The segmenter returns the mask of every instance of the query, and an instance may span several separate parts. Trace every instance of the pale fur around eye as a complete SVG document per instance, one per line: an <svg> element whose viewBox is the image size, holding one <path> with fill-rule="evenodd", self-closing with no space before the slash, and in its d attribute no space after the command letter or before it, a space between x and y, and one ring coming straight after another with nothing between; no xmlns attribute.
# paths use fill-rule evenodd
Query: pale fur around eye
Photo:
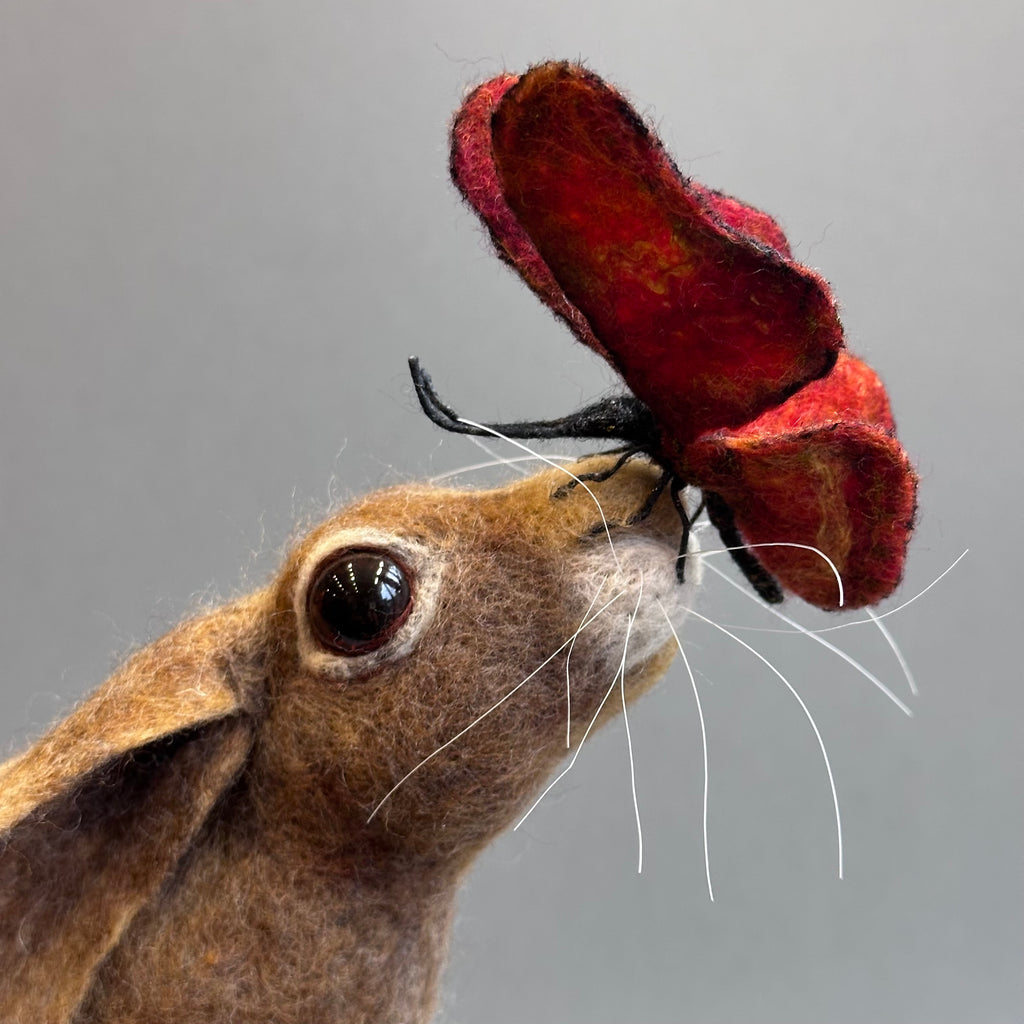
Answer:
<svg viewBox="0 0 1024 1024"><path fill-rule="evenodd" d="M298 630L300 659L313 671L335 678L353 678L371 672L382 663L396 660L410 654L433 619L444 574L444 560L439 553L423 543L391 533L365 528L349 528L323 537L306 557L297 579L293 599ZM332 558L353 552L371 552L398 566L409 587L408 603L396 615L391 628L381 630L382 635L368 640L362 650L357 642L344 649L344 645L324 644L323 629L310 620L310 592Z"/></svg>

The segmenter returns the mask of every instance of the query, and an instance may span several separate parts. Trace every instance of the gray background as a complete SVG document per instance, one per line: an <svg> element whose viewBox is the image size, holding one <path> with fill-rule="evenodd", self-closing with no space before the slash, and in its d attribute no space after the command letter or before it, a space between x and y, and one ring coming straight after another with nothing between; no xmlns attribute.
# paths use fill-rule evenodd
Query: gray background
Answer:
<svg viewBox="0 0 1024 1024"><path fill-rule="evenodd" d="M1021 172L1023 147L1020 0L1003 2L715 3L411 3L3 0L0 4L0 557L0 745L11 752L104 677L127 648L157 635L204 598L232 595L268 574L295 524L362 490L479 460L468 441L439 436L414 409L403 361L417 352L464 412L490 418L559 414L611 388L613 380L495 260L446 180L446 123L468 83L549 57L583 57L653 118L685 171L779 215L799 257L823 269L842 301L850 345L882 372L922 478L920 523L901 597L923 588L970 544L970 556L939 586L890 622L921 684L909 721L847 668L802 638L746 633L793 678L817 715L835 765L847 840L847 880L835 880L833 819L817 750L797 707L759 662L705 626L685 631L704 691L711 757L711 850L717 902L708 903L701 855L699 734L685 677L679 669L632 716L647 865L638 878L623 733L612 726L524 832L502 839L483 860L462 897L442 1021L970 1022L1023 1020L1019 609ZM834 637L901 690L900 671L877 634L861 626ZM702 608L724 622L772 625L744 598L709 583Z"/></svg>

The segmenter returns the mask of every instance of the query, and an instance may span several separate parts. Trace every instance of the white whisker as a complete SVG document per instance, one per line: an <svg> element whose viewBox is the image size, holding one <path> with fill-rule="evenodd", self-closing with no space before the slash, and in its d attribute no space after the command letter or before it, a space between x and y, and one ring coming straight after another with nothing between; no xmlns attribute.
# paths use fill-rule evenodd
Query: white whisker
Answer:
<svg viewBox="0 0 1024 1024"><path fill-rule="evenodd" d="M783 547L800 549L813 552L827 562L836 580L838 589L838 603L839 607L843 606L845 598L844 588L841 574L832 559L820 549L811 545L807 545L793 542L765 542L756 544L750 544L714 549L706 549L695 552L700 556L723 553L740 550L752 550L768 547Z"/></svg>
<svg viewBox="0 0 1024 1024"><path fill-rule="evenodd" d="M710 902L714 902L714 897L710 869L708 830L708 802L709 780L707 739L704 715L693 671L674 625L660 600L656 600L668 624L681 656L690 681L696 704L701 733L703 764L703 809L702 814L705 871Z"/></svg>
<svg viewBox="0 0 1024 1024"><path fill-rule="evenodd" d="M493 460L495 464L506 464L506 462L491 448L478 437L471 435L464 435L475 445L479 448ZM507 463L516 472L523 476L527 476L527 471L520 466Z"/></svg>
<svg viewBox="0 0 1024 1024"><path fill-rule="evenodd" d="M462 475L495 467L537 461L539 457L532 454L505 458L499 456L487 461L467 465L427 478L427 483L434 484ZM552 455L548 457L558 461L571 462L578 461L578 457L569 455Z"/></svg>
<svg viewBox="0 0 1024 1024"><path fill-rule="evenodd" d="M952 563L929 584L911 598L896 607L876 615L874 619L884 619L903 610L916 601L941 581L946 575L950 573L969 552L969 548L963 551ZM846 622L822 629L817 632L824 632L867 623L874 620L870 618Z"/></svg>
<svg viewBox="0 0 1024 1024"><path fill-rule="evenodd" d="M435 757L453 744L500 707L532 679L563 650L570 645L578 634L590 625L626 592L620 591L600 608L590 619L582 623L576 632L565 641L529 674L495 703L447 741L439 746L405 774L381 799L373 809L367 819L367 823L371 822L382 806L407 780Z"/></svg>
<svg viewBox="0 0 1024 1024"><path fill-rule="evenodd" d="M615 676L588 725L578 746L569 763L547 786L512 829L516 831L527 819L550 791L574 767L585 742L605 705L618 684L619 674L617 671Z"/></svg>
<svg viewBox="0 0 1024 1024"><path fill-rule="evenodd" d="M602 582L584 616L580 626L573 635L566 658L565 674L566 684L566 749L571 748L571 697L570 674L570 663L576 640L582 628L582 623L586 621L609 579L605 577Z"/></svg>
<svg viewBox="0 0 1024 1024"><path fill-rule="evenodd" d="M915 602L940 582L969 552L969 548L963 551L951 564L930 583L906 601L897 606L882 613L869 612L869 618L852 620L820 628L810 629L815 635L860 625L871 624L902 611ZM730 628L740 629L751 632L782 633L791 633L797 630L766 627L756 627L730 624Z"/></svg>
<svg viewBox="0 0 1024 1024"><path fill-rule="evenodd" d="M573 480L589 494L598 510L613 560L617 568L621 570L621 565L618 559L601 503L593 492L584 481L564 467L535 451L519 441L505 435L491 427L463 418L459 418L458 422L476 429L485 431L530 454L554 468L564 473Z"/></svg>
<svg viewBox="0 0 1024 1024"><path fill-rule="evenodd" d="M895 639L892 634L881 620L881 616L877 615L870 607L865 610L892 650L903 672L912 696L918 696L918 688L908 663Z"/></svg>
<svg viewBox="0 0 1024 1024"><path fill-rule="evenodd" d="M853 667L878 689L904 713L909 717L913 717L913 712L890 688L858 661L844 651L758 597L713 565L707 565L709 569L746 597L764 608L777 618L793 627L792 631L802 633L834 653Z"/></svg>
<svg viewBox="0 0 1024 1024"><path fill-rule="evenodd" d="M641 573L636 606L628 623L623 645L622 662L619 675L622 711L628 750L633 804L637 830L638 848L638 861L637 874L642 873L643 857L643 838L636 786L635 765L631 735L628 719L625 685L625 667L630 634L638 612L643 592L643 577Z"/></svg>
<svg viewBox="0 0 1024 1024"><path fill-rule="evenodd" d="M766 658L762 654L726 628L691 608L689 614L712 626L724 633L753 654L779 678L797 701L811 726L822 754L831 791L835 814L838 850L838 878L843 879L843 847L840 811L837 793L830 761L820 731L809 709L799 694L785 676Z"/></svg>
<svg viewBox="0 0 1024 1024"><path fill-rule="evenodd" d="M513 828L515 832L523 824L545 797L574 766L590 733L597 721L605 705L618 684L621 675L625 673L626 650L624 645L623 654L617 671L609 687L588 724L579 744L568 765L553 779L519 820ZM635 611L627 620L627 641L635 616ZM622 596L623 590L618 596Z"/></svg>

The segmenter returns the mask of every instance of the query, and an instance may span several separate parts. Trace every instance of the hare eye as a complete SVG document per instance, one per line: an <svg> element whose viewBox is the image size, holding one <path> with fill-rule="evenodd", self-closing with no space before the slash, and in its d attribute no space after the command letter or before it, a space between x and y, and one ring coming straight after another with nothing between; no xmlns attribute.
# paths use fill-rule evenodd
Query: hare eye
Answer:
<svg viewBox="0 0 1024 1024"><path fill-rule="evenodd" d="M406 619L412 606L412 595L408 575L400 564L384 552L372 550L348 550L331 555L315 573L307 594L307 614L313 636L325 648L333 652L349 655L364 654L381 647Z"/></svg>

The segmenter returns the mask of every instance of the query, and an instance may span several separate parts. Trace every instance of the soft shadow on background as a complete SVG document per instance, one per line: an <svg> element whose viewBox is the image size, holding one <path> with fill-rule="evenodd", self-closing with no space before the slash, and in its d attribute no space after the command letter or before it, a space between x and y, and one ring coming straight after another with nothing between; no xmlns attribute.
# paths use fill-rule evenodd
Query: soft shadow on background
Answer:
<svg viewBox="0 0 1024 1024"><path fill-rule="evenodd" d="M480 460L476 447L435 431L414 407L404 359L418 353L447 397L468 415L494 419L558 415L615 387L611 373L567 335L497 261L446 180L446 123L468 84L551 57L583 58L653 119L684 172L773 212L786 227L797 257L821 269L840 298L850 346L881 371L922 480L920 521L899 603L929 583L968 545L972 552L938 587L889 622L921 685L908 720L842 663L800 637L745 633L790 676L816 714L835 766L847 842L847 879L836 880L834 824L819 753L797 706L759 661L696 622L685 633L704 694L710 745L710 843L717 902L709 903L703 876L699 732L685 675L679 668L632 715L646 864L638 877L622 724L607 729L544 808L485 856L463 896L440 1019L445 1022L998 1022L1022 1019L1022 891L1020 610L1016 514L1021 502L1019 325L1024 18L1015 2L711 3L374 3L111 0L93 5L15 0L0 8L0 521L0 745L12 753L106 675L123 654L204 602L262 581L295 528L351 494ZM900 668L876 631L859 627L831 635L899 690ZM772 626L752 602L709 582L702 610L724 622ZM814 625L823 619L791 600L789 612Z"/></svg>

